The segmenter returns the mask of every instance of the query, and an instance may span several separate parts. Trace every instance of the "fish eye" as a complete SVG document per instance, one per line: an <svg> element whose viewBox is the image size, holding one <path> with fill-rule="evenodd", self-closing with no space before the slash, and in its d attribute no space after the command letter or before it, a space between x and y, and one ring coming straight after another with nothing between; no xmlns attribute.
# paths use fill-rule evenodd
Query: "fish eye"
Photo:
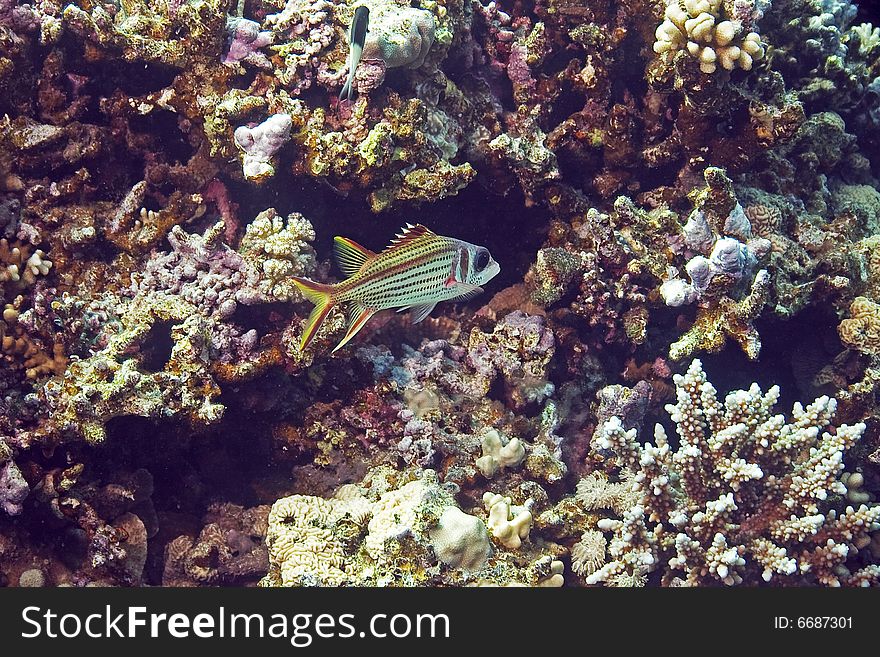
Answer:
<svg viewBox="0 0 880 657"><path fill-rule="evenodd" d="M479 272L484 270L487 265L488 265L491 258L488 250L484 249L478 249L475 260L475 270Z"/></svg>

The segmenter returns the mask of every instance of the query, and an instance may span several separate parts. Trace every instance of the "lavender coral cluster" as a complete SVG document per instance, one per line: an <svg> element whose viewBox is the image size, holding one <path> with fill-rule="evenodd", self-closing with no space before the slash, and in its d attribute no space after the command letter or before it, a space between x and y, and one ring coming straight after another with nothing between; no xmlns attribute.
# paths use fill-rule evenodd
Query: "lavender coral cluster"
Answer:
<svg viewBox="0 0 880 657"><path fill-rule="evenodd" d="M755 272L759 260L769 253L772 244L765 238L752 236L752 226L742 207L732 196L731 182L721 170L709 168L704 172L709 185L701 195L696 207L688 217L683 228L684 245L692 252L697 253L684 266L691 283L686 283L678 278L672 278L664 282L659 292L668 306L681 306L713 294L722 294L732 289ZM756 274L756 278L766 278L767 272L762 270Z"/></svg>

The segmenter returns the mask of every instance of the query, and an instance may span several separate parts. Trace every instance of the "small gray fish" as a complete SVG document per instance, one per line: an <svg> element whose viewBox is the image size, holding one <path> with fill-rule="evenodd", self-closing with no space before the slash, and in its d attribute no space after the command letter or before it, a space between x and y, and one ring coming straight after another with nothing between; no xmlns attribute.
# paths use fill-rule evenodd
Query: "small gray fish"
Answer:
<svg viewBox="0 0 880 657"><path fill-rule="evenodd" d="M339 101L353 100L353 84L357 67L361 59L369 23L369 8L360 4L355 10L354 16L350 27L349 38L348 73L347 79L343 88L339 95Z"/></svg>

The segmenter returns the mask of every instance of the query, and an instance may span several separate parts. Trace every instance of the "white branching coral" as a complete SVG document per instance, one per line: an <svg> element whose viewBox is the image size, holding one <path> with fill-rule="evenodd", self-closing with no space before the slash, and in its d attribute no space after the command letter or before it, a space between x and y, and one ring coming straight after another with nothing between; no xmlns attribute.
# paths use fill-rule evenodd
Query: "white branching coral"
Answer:
<svg viewBox="0 0 880 657"><path fill-rule="evenodd" d="M655 425L654 444L639 444L635 430L626 431L617 417L607 420L594 437L594 448L615 454L620 469L633 471L632 488L640 500L616 519L599 520L598 529L614 533L607 550L612 559L587 577L587 584L604 583L618 586L645 583L648 573L660 569L664 585L740 584L771 580L775 577L800 575L805 582L831 586L862 585L872 580L873 572L850 573L845 562L871 543L870 533L880 529L880 505L846 505L847 488L842 481L844 453L863 435L865 424L831 426L837 401L823 396L806 407L795 403L790 421L772 412L780 394L776 385L764 394L757 385L730 393L722 404L697 359L692 362L685 375L675 375L677 402L666 407L678 429L679 447L673 451L662 425ZM579 492L597 487L592 481L579 485Z"/></svg>
<svg viewBox="0 0 880 657"><path fill-rule="evenodd" d="M683 50L699 61L701 71L708 74L714 73L719 65L728 72L738 68L750 71L754 61L763 58L764 46L759 35L740 19L726 16L722 0L669 0L665 11L664 20L658 27L655 33L654 51L659 54Z"/></svg>

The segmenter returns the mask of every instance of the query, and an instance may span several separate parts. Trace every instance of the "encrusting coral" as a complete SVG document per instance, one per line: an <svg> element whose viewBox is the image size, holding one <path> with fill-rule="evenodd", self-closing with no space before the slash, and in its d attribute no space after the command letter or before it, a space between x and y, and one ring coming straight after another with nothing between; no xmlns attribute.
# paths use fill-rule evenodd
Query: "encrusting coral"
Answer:
<svg viewBox="0 0 880 657"><path fill-rule="evenodd" d="M264 586L341 585L354 586L398 585L411 586L434 584L459 585L472 584L487 585L540 584L539 558L528 569L519 564L522 557L514 553L500 552L491 547L486 524L482 519L467 514L457 507L448 491L441 487L433 470L423 470L417 479L408 474L378 467L361 485L348 484L338 489L333 497L327 499L297 495L276 501L270 513L267 539L270 562L269 574L260 583ZM494 536L506 547L516 548L527 534L530 518L509 523L505 516L503 528L493 522L491 509L488 522ZM561 578L553 581L561 586ZM505 511L510 508L501 501Z"/></svg>
<svg viewBox="0 0 880 657"><path fill-rule="evenodd" d="M187 234L177 225L168 236L173 250L167 254L157 254L147 263L144 274L132 287L132 298L121 311L119 332L109 337L105 347L88 358L74 360L60 378L47 382L42 392L48 412L48 424L29 439L73 435L95 444L104 440L106 424L111 418L128 415L162 418L183 414L195 425L212 424L222 416L223 406L214 400L221 394L211 369L212 362L251 356L253 366L259 366L256 332L242 330L230 321L239 304L251 305L295 298L290 275L308 273L314 265L314 252L306 241L315 238L310 224L299 215L289 217L286 226L271 208L256 218L242 242L241 255L223 244L224 222L214 225L201 236ZM149 352L147 341L165 325L173 344L166 361L150 365L146 362Z"/></svg>

